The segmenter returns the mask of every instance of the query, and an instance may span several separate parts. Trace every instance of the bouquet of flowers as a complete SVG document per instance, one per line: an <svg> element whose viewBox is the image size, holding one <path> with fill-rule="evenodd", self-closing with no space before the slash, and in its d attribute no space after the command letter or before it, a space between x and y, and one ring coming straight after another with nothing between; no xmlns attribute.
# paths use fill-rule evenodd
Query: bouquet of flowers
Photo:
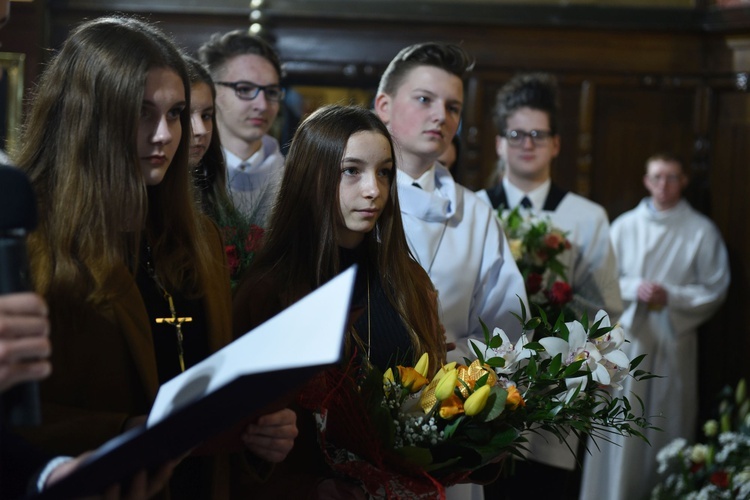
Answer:
<svg viewBox="0 0 750 500"><path fill-rule="evenodd" d="M499 472L497 462L524 449L524 433L542 429L550 431L562 439L571 433L581 436L603 437L610 433L643 437L640 429L651 427L644 415L635 415L627 397L613 397L606 389L618 386L629 375L641 380L652 375L636 369L643 356L631 360L620 350L624 331L618 326L611 326L607 314L600 310L591 326L587 319L566 323L561 319L547 327L552 336L530 343L524 335L514 346L502 330L485 328L485 342L470 341L476 359L465 359L465 364L450 363L443 366L430 378L427 354L414 367L400 366L381 375L375 367L359 371L350 367L347 373L328 373L329 379L319 386L328 388L325 397L310 399L311 407L318 411L319 438L330 466L344 476L356 481L373 498L443 498L445 486L465 481L475 481L483 471L490 472L488 479ZM537 317L527 320L525 308L521 317L526 332L535 330L543 320Z"/></svg>
<svg viewBox="0 0 750 500"><path fill-rule="evenodd" d="M222 231L227 259L230 270L230 279L233 288L237 285L239 278L244 271L249 266L261 244L264 233L263 228L238 217L234 225L226 225L222 227Z"/></svg>
<svg viewBox="0 0 750 500"><path fill-rule="evenodd" d="M573 300L573 291L566 277L564 264L557 258L572 246L564 232L553 226L549 220L537 217L528 210L517 207L509 211L498 210L498 211L511 252L524 279L528 300L537 307L549 318L556 318L562 313L567 320L574 320L572 310L566 305Z"/></svg>
<svg viewBox="0 0 750 500"><path fill-rule="evenodd" d="M743 378L738 384L734 392L729 386L722 391L718 420L708 420L704 425L705 443L688 444L687 440L678 438L660 450L657 456L660 474L667 473L664 481L655 488L652 494L653 500L682 499L750 499L750 402L746 394L746 383Z"/></svg>

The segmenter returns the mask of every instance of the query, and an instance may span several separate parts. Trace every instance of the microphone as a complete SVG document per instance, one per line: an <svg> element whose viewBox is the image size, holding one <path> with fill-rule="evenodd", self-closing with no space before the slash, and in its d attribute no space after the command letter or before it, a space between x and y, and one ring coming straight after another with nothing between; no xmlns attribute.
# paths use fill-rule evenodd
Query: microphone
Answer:
<svg viewBox="0 0 750 500"><path fill-rule="evenodd" d="M28 259L26 249L26 235L37 226L37 214L36 199L29 180L23 172L13 167L0 165L0 295L27 291L31 290L31 284ZM41 420L38 386L38 382L25 382L10 389L0 395L1 423L23 426L38 425Z"/></svg>

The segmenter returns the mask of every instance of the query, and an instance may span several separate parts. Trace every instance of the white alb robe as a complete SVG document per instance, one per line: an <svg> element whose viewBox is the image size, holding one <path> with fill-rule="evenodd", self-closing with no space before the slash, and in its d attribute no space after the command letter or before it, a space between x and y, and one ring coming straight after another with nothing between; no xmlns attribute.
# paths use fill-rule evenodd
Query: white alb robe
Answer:
<svg viewBox="0 0 750 500"><path fill-rule="evenodd" d="M585 461L581 499L639 500L647 497L658 482L656 455L662 447L677 437L692 438L697 417L697 328L715 312L724 300L730 281L727 251L718 230L710 220L690 207L684 199L671 209L660 212L653 210L647 197L634 209L624 214L612 223L611 235L618 260L621 290L626 309L620 320L630 343L623 346L631 358L641 354L648 354L640 367L665 378L637 382L627 378L623 392L614 394L627 396L639 412L638 404L631 391L637 393L643 400L647 415L664 416L651 419L651 423L664 431L646 431L651 447L638 438L615 437L614 441L621 446L600 442L601 451L590 445L592 454ZM660 310L654 310L637 300L637 290L643 280L661 283L668 292L668 305Z"/></svg>
<svg viewBox="0 0 750 500"><path fill-rule="evenodd" d="M262 147L252 156L244 162L225 148L224 152L227 165L227 188L232 200L237 208L252 219L255 224L265 227L274 204L283 175L284 163L284 158L280 150L278 141L273 137L266 135L262 137Z"/></svg>
<svg viewBox="0 0 750 500"><path fill-rule="evenodd" d="M480 317L491 330L498 326L512 339L520 338L521 324L512 314L521 314L520 297L528 308L523 280L513 259L508 257L510 252L498 220L493 211L472 192L455 183L447 169L436 163L435 170L435 193L415 187L399 178L398 190L404 228L409 246L416 259L427 272L437 289L447 341L456 343L456 349L448 354L449 360L463 362L464 355L470 359L475 357L468 345L468 338L483 339Z"/></svg>

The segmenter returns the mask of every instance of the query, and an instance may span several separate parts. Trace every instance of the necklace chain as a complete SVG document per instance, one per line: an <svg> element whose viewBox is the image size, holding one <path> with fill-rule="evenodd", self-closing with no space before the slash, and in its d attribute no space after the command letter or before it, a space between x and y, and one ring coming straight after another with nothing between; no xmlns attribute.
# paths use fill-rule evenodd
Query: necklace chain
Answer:
<svg viewBox="0 0 750 500"><path fill-rule="evenodd" d="M367 298L367 305L368 337L367 356L369 362L371 353L371 318L370 295L370 284L369 265L366 269Z"/></svg>
<svg viewBox="0 0 750 500"><path fill-rule="evenodd" d="M166 289L159 278L152 261L152 254L150 245L146 243L147 256L146 265L147 273L154 282L164 298L167 302L170 310L171 317L156 318L155 321L158 324L165 323L174 327L176 332L178 355L181 372L185 372L185 367L184 354L182 324L194 321L192 317L178 317L172 295Z"/></svg>

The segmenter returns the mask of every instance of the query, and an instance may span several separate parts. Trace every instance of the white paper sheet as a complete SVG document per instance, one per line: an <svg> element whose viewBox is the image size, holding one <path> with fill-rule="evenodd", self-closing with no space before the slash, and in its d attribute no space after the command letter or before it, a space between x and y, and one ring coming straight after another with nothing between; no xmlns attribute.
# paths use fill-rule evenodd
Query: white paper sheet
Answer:
<svg viewBox="0 0 750 500"><path fill-rule="evenodd" d="M239 377L245 375L299 367L332 364L339 360L342 352L343 336L348 318L351 295L357 267L353 266L329 282L269 320L160 387L146 425L150 428L182 406L206 396Z"/></svg>

